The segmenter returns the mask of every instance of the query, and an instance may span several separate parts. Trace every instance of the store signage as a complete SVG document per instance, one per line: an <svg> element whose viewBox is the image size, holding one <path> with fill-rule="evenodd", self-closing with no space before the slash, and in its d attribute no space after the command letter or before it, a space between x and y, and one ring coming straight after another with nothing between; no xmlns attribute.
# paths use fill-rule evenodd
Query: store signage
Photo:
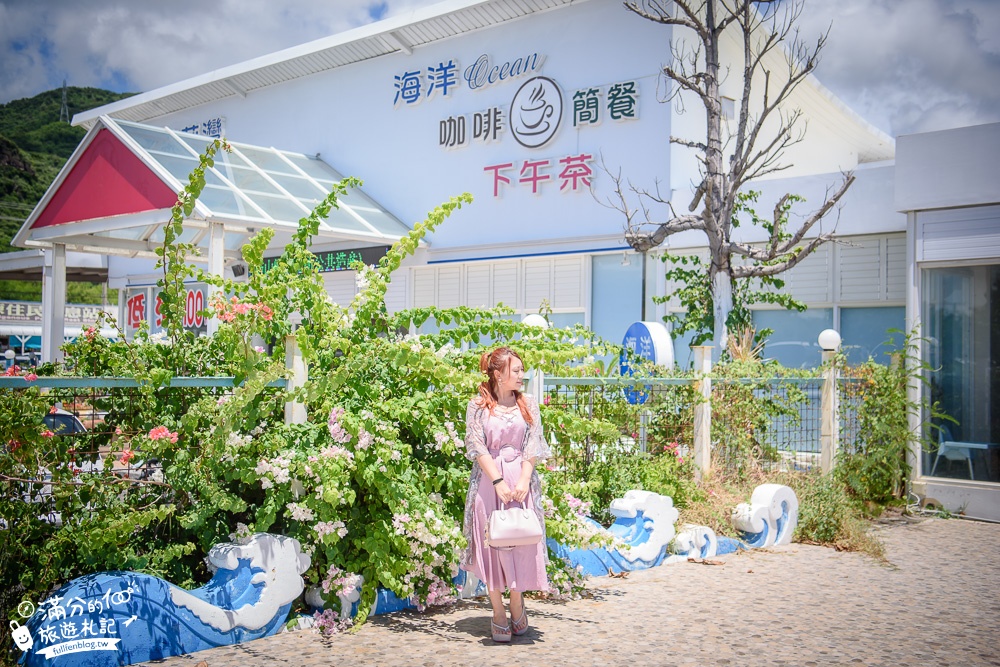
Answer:
<svg viewBox="0 0 1000 667"><path fill-rule="evenodd" d="M193 134L213 138L222 138L225 133L225 117L215 117L199 123L194 123L179 129L180 132Z"/></svg>
<svg viewBox="0 0 1000 667"><path fill-rule="evenodd" d="M653 362L654 365L670 368L674 365L673 344L670 334L663 323L639 321L631 324L624 335L622 343L624 349L620 357L620 373L622 377L630 377L635 373L630 362L629 350L634 356ZM625 396L630 404L644 404L647 397L646 387L625 388Z"/></svg>
<svg viewBox="0 0 1000 667"><path fill-rule="evenodd" d="M512 134L517 142L526 148L536 148L544 145L554 136L559 126L563 110L561 93L554 80L540 76L531 79L522 85L513 98L510 109L510 122Z"/></svg>
<svg viewBox="0 0 1000 667"><path fill-rule="evenodd" d="M125 315L124 319L126 336L131 339L143 322L147 322L150 334L163 332L161 287L133 287L126 290ZM185 285L184 300L184 316L183 323L184 329L200 334L207 332L207 318L204 312L208 306L207 284L199 283Z"/></svg>
<svg viewBox="0 0 1000 667"><path fill-rule="evenodd" d="M0 322L31 322L40 323L43 319L42 303L13 301L0 301ZM106 309L96 305L66 305L64 313L64 323L69 324L95 324L103 309L110 315L115 315L115 309Z"/></svg>
<svg viewBox="0 0 1000 667"><path fill-rule="evenodd" d="M573 129L600 125L606 119L619 122L638 119L638 84L634 79L601 86L592 86L575 91L566 98L565 110L563 93L555 79L537 74L520 84L508 107L495 106L468 114L452 114L438 121L437 133L438 145L445 149L458 149L474 144L488 144L500 142L507 131L517 144L527 149L538 149L547 145L554 139L571 111ZM506 186L524 185L538 195L546 181L559 182L559 192L574 192L590 188L593 173L591 151L576 155L507 161L486 165L483 170L493 178L493 197L500 197ZM461 70L459 62L453 58L434 66L407 71L394 77L394 106L410 106L439 95L443 99L463 87L455 74ZM545 58L536 52L527 56L496 63L485 53L463 70L462 77L468 90L477 90L538 72Z"/></svg>
<svg viewBox="0 0 1000 667"><path fill-rule="evenodd" d="M459 85L458 77L459 65L453 58L446 62L440 61L437 65L405 71L393 77L394 98L392 103L396 106L412 106L436 96L448 97L452 88ZM512 61L507 61L494 65L487 54L480 55L473 64L465 69L463 77L469 90L481 89L503 81L528 74L539 69L545 58L536 52L525 57L519 57Z"/></svg>
<svg viewBox="0 0 1000 667"><path fill-rule="evenodd" d="M344 250L316 252L315 256L321 273L351 270L353 262L360 261L367 265L377 265L381 258L385 256L391 246L378 246ZM266 272L277 264L280 258L264 258L261 271Z"/></svg>
<svg viewBox="0 0 1000 667"><path fill-rule="evenodd" d="M504 62L499 65L492 65L488 55L482 54L474 63L465 70L464 77L469 88L473 90L480 88L484 88L501 81L533 72L540 67L544 59L537 52L523 58L519 57L513 61Z"/></svg>

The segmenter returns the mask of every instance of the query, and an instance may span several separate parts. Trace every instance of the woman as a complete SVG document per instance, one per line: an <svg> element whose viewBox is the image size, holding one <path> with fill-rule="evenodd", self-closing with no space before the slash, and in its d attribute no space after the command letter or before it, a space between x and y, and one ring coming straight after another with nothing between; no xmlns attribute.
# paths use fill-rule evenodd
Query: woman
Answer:
<svg viewBox="0 0 1000 667"><path fill-rule="evenodd" d="M469 401L467 413L466 438L467 456L474 462L466 504L464 530L469 545L460 565L486 583L493 612L490 631L495 642L510 642L512 633L521 636L529 629L522 593L527 590L547 590L546 564L547 560L540 483L535 466L551 454L544 439L537 401L521 393L525 366L518 354L505 346L481 356L480 369L488 378L480 384L478 396ZM490 548L484 541L490 513L502 503L522 503L534 510L544 530L541 543L504 549ZM510 590L510 619L509 623L503 604L504 589Z"/></svg>

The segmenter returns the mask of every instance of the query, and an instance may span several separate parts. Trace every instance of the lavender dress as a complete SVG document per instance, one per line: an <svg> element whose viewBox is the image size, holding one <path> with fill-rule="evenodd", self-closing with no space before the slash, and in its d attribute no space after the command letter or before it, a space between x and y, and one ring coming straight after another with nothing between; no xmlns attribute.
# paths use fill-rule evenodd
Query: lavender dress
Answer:
<svg viewBox="0 0 1000 667"><path fill-rule="evenodd" d="M467 457L474 461L465 508L464 533L469 543L461 562L461 567L475 575L486 584L489 590L548 591L546 565L548 560L544 534L544 517L539 476L533 470L525 505L536 512L543 529L543 538L541 543L505 549L494 549L485 545L484 539L490 513L500 505L491 480L486 478L477 461L480 456L489 453L510 489L514 489L519 479L522 459L534 458L536 467L551 453L542 433L541 419L537 403L533 397L525 395L532 424L528 425L516 406L511 409L496 405L492 413L480 406L477 398L470 401L467 411L466 438Z"/></svg>

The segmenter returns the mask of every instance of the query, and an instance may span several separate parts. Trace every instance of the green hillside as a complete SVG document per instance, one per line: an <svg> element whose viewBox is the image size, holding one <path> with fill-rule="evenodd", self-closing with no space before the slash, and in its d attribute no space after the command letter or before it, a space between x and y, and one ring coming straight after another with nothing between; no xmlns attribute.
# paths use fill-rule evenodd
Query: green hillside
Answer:
<svg viewBox="0 0 1000 667"><path fill-rule="evenodd" d="M30 98L15 100L0 106L0 253L20 250L10 245L11 240L87 132L59 120L62 101L62 89L55 89ZM76 113L117 101L131 95L92 88L67 87L67 102L70 118ZM0 299L41 300L41 282L0 281ZM101 286L70 282L67 289L68 301L79 303L100 303Z"/></svg>

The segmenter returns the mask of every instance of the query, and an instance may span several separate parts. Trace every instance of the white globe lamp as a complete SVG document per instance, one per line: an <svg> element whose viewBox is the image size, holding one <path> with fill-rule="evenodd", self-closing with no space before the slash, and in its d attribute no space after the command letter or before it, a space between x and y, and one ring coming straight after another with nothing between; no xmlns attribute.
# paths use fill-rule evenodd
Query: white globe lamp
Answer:
<svg viewBox="0 0 1000 667"><path fill-rule="evenodd" d="M841 336L835 329L825 329L818 335L818 343L822 350L827 351L835 351L839 349L841 342Z"/></svg>
<svg viewBox="0 0 1000 667"><path fill-rule="evenodd" d="M550 326L548 322L541 314L529 314L522 319L522 323L528 326L538 327L542 329L546 329Z"/></svg>

